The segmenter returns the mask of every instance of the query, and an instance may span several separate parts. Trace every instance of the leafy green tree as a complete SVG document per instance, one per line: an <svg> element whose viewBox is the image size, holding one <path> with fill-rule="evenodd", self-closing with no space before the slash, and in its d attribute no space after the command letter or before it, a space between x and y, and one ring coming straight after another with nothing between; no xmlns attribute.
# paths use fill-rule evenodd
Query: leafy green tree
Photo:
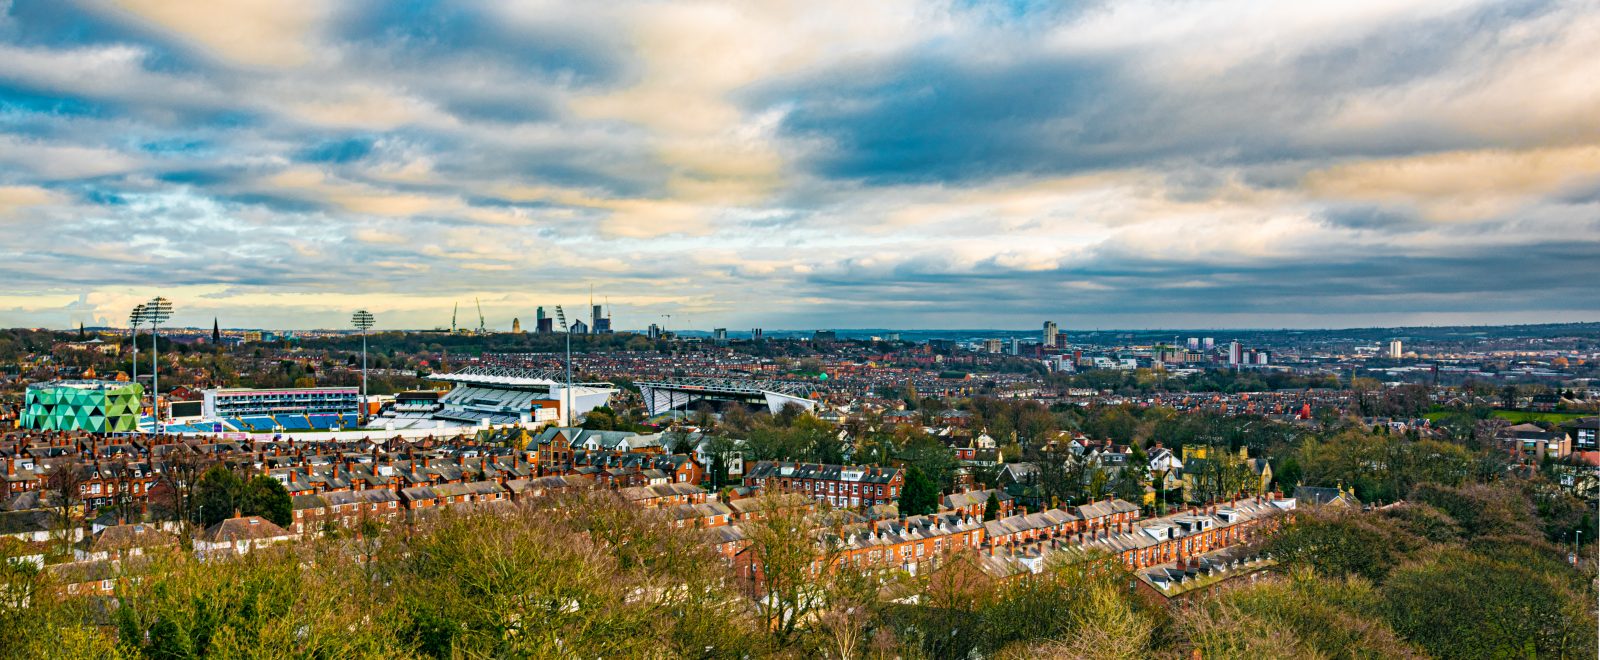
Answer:
<svg viewBox="0 0 1600 660"><path fill-rule="evenodd" d="M897 458L909 466L918 468L933 481L937 489L947 489L953 486L957 466L954 452L937 439L920 431L916 431L906 436L897 453Z"/></svg>
<svg viewBox="0 0 1600 660"><path fill-rule="evenodd" d="M300 557L284 548L258 550L240 559L203 563L184 553L163 553L154 557L138 580L129 580L119 590L110 615L123 647L144 658L252 657L390 657L414 655L415 651L396 633L404 618L384 601L367 599L364 589L351 589L362 583L339 554Z"/></svg>
<svg viewBox="0 0 1600 660"><path fill-rule="evenodd" d="M1089 654L1063 653L1064 657L1117 657L1104 651L1121 648L1139 651L1123 657L1148 657L1147 647L1155 629L1155 621L1139 609L1128 586L1131 578L1122 562L1102 553L1093 553L1086 556L1052 560L1037 575L1025 575L996 587L984 601L979 611L982 624L978 644L978 656L988 656L1010 645L1069 639L1098 628L1111 633L1112 643ZM1021 657L1041 657L1053 654L1037 653ZM1039 616L1040 611L1058 613L1051 616ZM942 657L969 657L963 654Z"/></svg>
<svg viewBox="0 0 1600 660"><path fill-rule="evenodd" d="M739 447L736 441L724 435L713 435L706 442L706 452L711 455L710 476L714 489L720 489L730 483L729 470L730 461L739 455Z"/></svg>
<svg viewBox="0 0 1600 660"><path fill-rule="evenodd" d="M580 427L589 430L625 430L621 417L615 410L607 406L600 406L588 411Z"/></svg>
<svg viewBox="0 0 1600 660"><path fill-rule="evenodd" d="M1533 522L1536 518L1536 511L1526 495L1510 485L1492 485L1476 484L1459 487L1424 482L1412 490L1410 500L1436 507L1458 523L1468 537L1492 535L1519 535L1533 537L1540 535Z"/></svg>
<svg viewBox="0 0 1600 660"><path fill-rule="evenodd" d="M202 473L195 487L194 493L195 509L202 527L208 527L231 517L237 509L241 508L244 483L241 478L222 464L215 464Z"/></svg>
<svg viewBox="0 0 1600 660"><path fill-rule="evenodd" d="M986 521L991 521L997 518L1001 509L1000 502L996 493L991 491L985 503L983 518Z"/></svg>
<svg viewBox="0 0 1600 660"><path fill-rule="evenodd" d="M1466 658L1507 657L1587 657L1595 654L1595 628L1587 597L1564 580L1520 562L1500 561L1473 553L1451 549L1432 560L1398 569L1383 587L1384 614L1395 629L1436 656Z"/></svg>
<svg viewBox="0 0 1600 660"><path fill-rule="evenodd" d="M1271 578L1219 589L1215 596L1199 600L1194 607L1183 608L1176 614L1176 629L1194 655L1209 658L1283 657L1310 658L1416 658L1424 656L1393 631L1381 618L1382 596L1371 584L1358 578L1328 579L1299 571L1288 578Z"/></svg>
<svg viewBox="0 0 1600 660"><path fill-rule="evenodd" d="M60 659L83 658L126 658L122 649L115 646L115 638L103 633L94 620L101 610L98 603L88 599L68 597L58 592L59 583L48 573L30 562L16 559L16 553L34 553L12 538L0 538L0 657Z"/></svg>
<svg viewBox="0 0 1600 660"><path fill-rule="evenodd" d="M276 479L267 475L257 475L244 484L240 501L240 510L243 515L262 517L281 527L287 528L292 523L292 504L290 495L285 486Z"/></svg>
<svg viewBox="0 0 1600 660"><path fill-rule="evenodd" d="M1282 563L1311 569L1322 575L1337 578L1354 575L1371 580L1379 580L1421 545L1421 541L1405 533L1393 520L1332 508L1300 510L1294 520L1277 531L1266 544L1265 549Z"/></svg>
<svg viewBox="0 0 1600 660"><path fill-rule="evenodd" d="M1130 464L1117 473L1111 484L1111 491L1114 496L1125 501L1143 506L1148 476L1147 465L1139 465L1136 470L1134 465Z"/></svg>
<svg viewBox="0 0 1600 660"><path fill-rule="evenodd" d="M902 487L898 505L901 513L905 515L925 515L937 511L940 498L940 490L933 480L918 467L913 466L908 469L904 485Z"/></svg>

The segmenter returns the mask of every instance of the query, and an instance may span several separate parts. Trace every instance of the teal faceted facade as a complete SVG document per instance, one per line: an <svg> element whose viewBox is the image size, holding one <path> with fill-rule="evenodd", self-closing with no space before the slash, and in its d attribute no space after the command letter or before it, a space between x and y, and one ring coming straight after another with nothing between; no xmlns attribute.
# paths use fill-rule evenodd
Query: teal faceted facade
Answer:
<svg viewBox="0 0 1600 660"><path fill-rule="evenodd" d="M142 391L142 385L112 381L55 381L30 385L26 390L24 406L20 419L21 427L38 430L85 431L97 433L124 432L137 432Z"/></svg>

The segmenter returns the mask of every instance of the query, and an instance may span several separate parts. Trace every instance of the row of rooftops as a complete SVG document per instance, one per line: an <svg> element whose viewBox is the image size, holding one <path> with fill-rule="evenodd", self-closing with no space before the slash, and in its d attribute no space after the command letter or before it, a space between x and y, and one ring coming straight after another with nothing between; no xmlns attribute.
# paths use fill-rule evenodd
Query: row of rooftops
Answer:
<svg viewBox="0 0 1600 660"><path fill-rule="evenodd" d="M1236 501L1225 506L1214 506L1204 511L1178 513L1134 523L1131 530L1123 532L1113 531L1087 541L1079 547L1085 550L1102 550L1114 554L1153 547L1172 540L1177 540L1203 532L1275 516L1295 508L1296 501L1291 498L1252 498Z"/></svg>
<svg viewBox="0 0 1600 660"><path fill-rule="evenodd" d="M746 470L745 479L759 481L770 478L885 484L891 483L900 473L900 469L893 467L870 467L790 462L761 461Z"/></svg>

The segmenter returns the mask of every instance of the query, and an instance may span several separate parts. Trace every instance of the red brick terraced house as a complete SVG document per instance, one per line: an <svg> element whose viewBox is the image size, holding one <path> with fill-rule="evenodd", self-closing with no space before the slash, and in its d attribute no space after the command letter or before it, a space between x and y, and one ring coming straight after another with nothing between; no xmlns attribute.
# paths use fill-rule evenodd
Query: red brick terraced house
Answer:
<svg viewBox="0 0 1600 660"><path fill-rule="evenodd" d="M839 507L864 507L898 501L905 477L902 470L893 467L849 466L803 463L762 461L746 471L745 482L763 492L800 493Z"/></svg>

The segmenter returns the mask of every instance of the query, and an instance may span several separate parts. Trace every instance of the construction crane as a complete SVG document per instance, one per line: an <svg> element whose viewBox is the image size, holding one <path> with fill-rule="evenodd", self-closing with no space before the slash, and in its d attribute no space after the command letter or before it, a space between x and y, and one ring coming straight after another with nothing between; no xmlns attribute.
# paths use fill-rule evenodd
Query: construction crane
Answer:
<svg viewBox="0 0 1600 660"><path fill-rule="evenodd" d="M457 302L453 305L452 318L450 329L451 334L457 334L457 318L459 307L459 303Z"/></svg>
<svg viewBox="0 0 1600 660"><path fill-rule="evenodd" d="M480 323L478 327L478 334L481 335L487 334L486 325L481 306L481 301L475 297Z"/></svg>

